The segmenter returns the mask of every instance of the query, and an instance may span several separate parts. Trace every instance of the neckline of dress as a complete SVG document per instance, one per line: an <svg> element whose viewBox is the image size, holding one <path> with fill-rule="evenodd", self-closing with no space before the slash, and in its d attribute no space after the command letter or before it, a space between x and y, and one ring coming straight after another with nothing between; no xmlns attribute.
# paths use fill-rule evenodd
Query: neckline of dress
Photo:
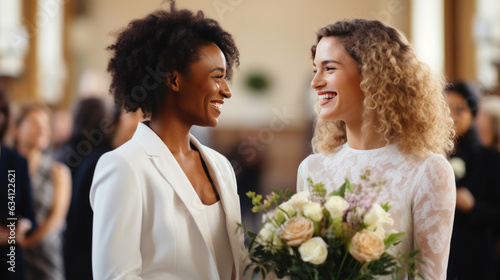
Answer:
<svg viewBox="0 0 500 280"><path fill-rule="evenodd" d="M383 147L372 149L363 150L355 149L349 146L347 142L344 145L345 149L346 149L350 152L361 154L371 154L380 152L395 146L395 144L390 144Z"/></svg>
<svg viewBox="0 0 500 280"><path fill-rule="evenodd" d="M220 205L221 207L220 199L218 200L214 203L212 204L207 204L209 205L201 203L201 199L200 202L202 205L206 210L210 209L219 208Z"/></svg>

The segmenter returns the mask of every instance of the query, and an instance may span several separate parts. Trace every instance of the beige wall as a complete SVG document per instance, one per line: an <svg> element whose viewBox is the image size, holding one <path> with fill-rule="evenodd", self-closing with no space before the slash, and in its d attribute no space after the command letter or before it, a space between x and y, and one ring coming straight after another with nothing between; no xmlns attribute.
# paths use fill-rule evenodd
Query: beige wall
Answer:
<svg viewBox="0 0 500 280"><path fill-rule="evenodd" d="M477 66L476 47L477 43L474 37L474 21L477 16L476 11L476 0L445 0L445 63L445 74L448 81L462 80L473 81L477 79L482 80L477 75Z"/></svg>

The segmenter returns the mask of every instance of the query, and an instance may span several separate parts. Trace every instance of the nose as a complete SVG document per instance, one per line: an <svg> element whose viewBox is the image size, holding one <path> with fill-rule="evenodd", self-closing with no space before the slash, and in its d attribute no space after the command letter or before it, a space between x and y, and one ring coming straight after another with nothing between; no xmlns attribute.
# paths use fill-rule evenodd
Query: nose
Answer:
<svg viewBox="0 0 500 280"><path fill-rule="evenodd" d="M232 94L228 84L226 80L224 78L223 83L220 89L220 94L224 96L224 98L228 99L232 97Z"/></svg>
<svg viewBox="0 0 500 280"><path fill-rule="evenodd" d="M318 71L314 76L311 82L311 88L318 90L322 88L326 85L326 82L320 74Z"/></svg>

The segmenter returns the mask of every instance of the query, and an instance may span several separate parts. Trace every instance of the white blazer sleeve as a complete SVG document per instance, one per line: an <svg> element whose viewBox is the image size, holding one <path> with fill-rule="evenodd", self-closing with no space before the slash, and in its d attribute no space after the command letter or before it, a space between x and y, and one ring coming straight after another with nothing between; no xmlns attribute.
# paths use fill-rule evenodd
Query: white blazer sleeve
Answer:
<svg viewBox="0 0 500 280"><path fill-rule="evenodd" d="M143 207L142 202L141 187L138 177L137 171L133 168L132 164L115 153L111 152L102 156L96 167L90 194L90 202L94 212L93 227L92 262L94 279L142 279L140 276L142 264L140 249L142 211Z"/></svg>

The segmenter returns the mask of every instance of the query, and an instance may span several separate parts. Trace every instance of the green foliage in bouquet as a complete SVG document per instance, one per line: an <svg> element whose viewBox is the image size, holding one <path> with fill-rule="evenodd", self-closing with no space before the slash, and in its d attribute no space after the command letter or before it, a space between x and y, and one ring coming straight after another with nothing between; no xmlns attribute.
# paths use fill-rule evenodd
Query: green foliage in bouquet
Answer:
<svg viewBox="0 0 500 280"><path fill-rule="evenodd" d="M407 256L394 256L386 250L399 243L404 233L386 233L384 227L394 223L389 213L390 208L389 203L379 204L375 203L375 194L385 182L370 183L370 171L360 176L365 185L352 185L348 179L335 191L328 194L324 183L315 183L308 177L308 191L296 193L288 190L284 191L275 190L262 201L263 197L253 192L246 193L253 203L252 211L263 215L263 226L258 234L247 230L246 235L249 241L248 248L250 263L245 270L245 274L252 270L253 279L257 279L260 275L264 278L272 271L280 278L325 280L350 279L373 279L380 275L392 275L394 280L405 274L414 277L419 277L415 267L415 262L420 260L416 257L418 250L411 251Z"/></svg>

